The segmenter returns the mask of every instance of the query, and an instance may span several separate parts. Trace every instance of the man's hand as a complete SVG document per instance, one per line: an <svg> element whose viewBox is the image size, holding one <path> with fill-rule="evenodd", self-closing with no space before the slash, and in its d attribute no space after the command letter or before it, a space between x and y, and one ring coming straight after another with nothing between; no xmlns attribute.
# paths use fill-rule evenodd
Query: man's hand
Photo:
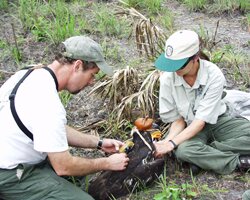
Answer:
<svg viewBox="0 0 250 200"><path fill-rule="evenodd" d="M154 144L156 149L155 156L155 157L159 158L163 156L165 154L171 152L174 148L174 146L167 140L161 140L163 141L155 142Z"/></svg>
<svg viewBox="0 0 250 200"><path fill-rule="evenodd" d="M113 139L103 139L103 143L101 148L104 152L109 153L114 153L119 151L119 149L124 143L120 141Z"/></svg>
<svg viewBox="0 0 250 200"><path fill-rule="evenodd" d="M117 171L126 169L127 165L128 165L129 159L127 156L127 154L123 153L117 153L115 154L114 154L108 157L108 162L109 164L108 169L111 170Z"/></svg>

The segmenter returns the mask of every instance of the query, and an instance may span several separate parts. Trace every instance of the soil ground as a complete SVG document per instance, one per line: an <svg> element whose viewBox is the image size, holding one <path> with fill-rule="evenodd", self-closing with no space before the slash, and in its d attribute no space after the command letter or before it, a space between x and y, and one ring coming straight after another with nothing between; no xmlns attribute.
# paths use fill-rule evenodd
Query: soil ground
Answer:
<svg viewBox="0 0 250 200"><path fill-rule="evenodd" d="M211 14L195 12L189 12L186 7L175 1L168 1L163 5L174 13L175 25L175 29L198 29L199 25L203 25L211 34L215 32L217 21L220 20L217 36L217 41L221 40L220 45L231 44L245 52L249 55L250 49L249 43L250 39L250 34L248 28L242 24L243 16L238 14L228 15L220 14L222 15L214 16ZM248 173L239 172L235 172L229 175L224 176L215 174L211 172L202 172L193 178L190 175L187 167L178 167L178 171L170 167L168 176L169 180L173 180L177 183L183 183L188 182L194 185L194 179L199 186L203 186L207 185L214 192L214 196L210 191L209 195L202 190L202 195L197 199L235 200L239 200L244 191L250 188L250 177ZM74 96L66 108L68 113L67 117L69 125L80 128L100 119L105 119L107 116L103 102L96 97L88 95L89 89L88 87L87 89ZM37 63L53 59L49 53L45 51L46 43L42 42L34 42L29 34L27 34L22 48L24 55L24 61L29 64L28 60ZM20 26L9 14L2 12L0 15L0 39L9 40L12 44L13 42L11 23L15 23L17 35L23 31L19 30ZM19 67L10 56L6 56L3 49L0 48L0 68L1 72L0 87L12 73L16 71ZM131 47L131 43L123 39L115 41L124 48L127 59L131 58L131 56L138 56L134 46ZM135 195L130 195L120 199L152 199L153 192L149 193L144 190L144 191ZM93 156L94 152L86 150L72 149L73 153ZM229 84L229 88L239 88L239 85L236 84L228 79ZM154 190L156 184L150 188ZM246 90L250 91L249 86ZM169 164L173 167L173 163Z"/></svg>

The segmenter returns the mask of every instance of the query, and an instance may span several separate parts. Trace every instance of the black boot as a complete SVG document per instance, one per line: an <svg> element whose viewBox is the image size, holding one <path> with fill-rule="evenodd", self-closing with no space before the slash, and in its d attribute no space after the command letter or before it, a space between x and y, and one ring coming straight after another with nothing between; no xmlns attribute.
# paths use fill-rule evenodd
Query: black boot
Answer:
<svg viewBox="0 0 250 200"><path fill-rule="evenodd" d="M200 167L194 164L190 163L189 162L189 166L192 173L192 175L196 175L200 173L201 169Z"/></svg>
<svg viewBox="0 0 250 200"><path fill-rule="evenodd" d="M238 166L239 170L242 171L249 171L250 169L250 156L248 155L241 155L239 158L240 164Z"/></svg>

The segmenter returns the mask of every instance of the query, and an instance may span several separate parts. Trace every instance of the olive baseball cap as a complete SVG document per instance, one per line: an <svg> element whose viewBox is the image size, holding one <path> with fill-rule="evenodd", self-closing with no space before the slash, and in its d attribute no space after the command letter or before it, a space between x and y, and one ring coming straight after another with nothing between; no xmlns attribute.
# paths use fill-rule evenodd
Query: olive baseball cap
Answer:
<svg viewBox="0 0 250 200"><path fill-rule="evenodd" d="M174 72L180 69L187 61L190 57L198 53L199 51L199 38L198 34L193 31L189 30L179 30L171 35L167 40L165 46L165 52L159 56L155 63L156 68L160 70L170 72Z"/></svg>
<svg viewBox="0 0 250 200"><path fill-rule="evenodd" d="M62 54L66 57L92 62L96 63L96 64L100 70L109 75L113 75L113 71L111 67L107 64L103 56L102 50L99 44L93 40L88 37L84 36L74 36L65 40L63 43L65 46L66 50L67 51Z"/></svg>

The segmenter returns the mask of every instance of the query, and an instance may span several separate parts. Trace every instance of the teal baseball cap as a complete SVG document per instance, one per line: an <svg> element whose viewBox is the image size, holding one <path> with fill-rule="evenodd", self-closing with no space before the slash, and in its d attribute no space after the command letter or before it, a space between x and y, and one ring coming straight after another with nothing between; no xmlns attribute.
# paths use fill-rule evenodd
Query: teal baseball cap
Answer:
<svg viewBox="0 0 250 200"><path fill-rule="evenodd" d="M65 56L70 58L82 60L90 62L94 62L100 69L100 70L109 75L113 75L113 69L106 62L103 55L102 50L99 44L90 38L86 36L74 36L65 40L63 43L65 46L66 50L67 51L62 54Z"/></svg>
<svg viewBox="0 0 250 200"><path fill-rule="evenodd" d="M165 52L160 55L155 62L155 64L156 68L162 71L173 72L178 71L187 61L190 57L198 53L199 51L199 38L198 34L193 31L189 30L179 30L171 35L167 40L165 46Z"/></svg>

